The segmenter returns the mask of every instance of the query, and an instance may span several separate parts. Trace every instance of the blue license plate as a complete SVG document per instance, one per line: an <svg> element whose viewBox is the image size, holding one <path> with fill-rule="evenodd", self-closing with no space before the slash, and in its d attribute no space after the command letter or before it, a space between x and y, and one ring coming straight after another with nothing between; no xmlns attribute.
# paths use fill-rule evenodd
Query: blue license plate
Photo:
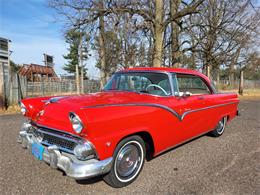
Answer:
<svg viewBox="0 0 260 195"><path fill-rule="evenodd" d="M33 143L32 146L32 150L31 151L32 153L37 159L42 160L43 158L44 146L42 146L42 145L37 143Z"/></svg>

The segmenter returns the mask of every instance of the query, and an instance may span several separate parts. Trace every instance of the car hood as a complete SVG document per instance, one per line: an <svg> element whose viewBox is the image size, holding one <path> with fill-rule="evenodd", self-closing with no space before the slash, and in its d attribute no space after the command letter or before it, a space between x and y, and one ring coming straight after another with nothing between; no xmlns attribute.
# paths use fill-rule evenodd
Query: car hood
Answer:
<svg viewBox="0 0 260 195"><path fill-rule="evenodd" d="M76 113L82 120L84 126L84 118L86 118L87 112L87 108L90 107L99 105L114 104L137 103L147 103L147 102L151 103L157 100L159 97L143 94L133 92L113 91L106 91L102 92L83 95L66 96L60 97L55 97L55 101L51 101L51 99L44 101L46 102L38 112L33 120L39 125L61 130L71 133L74 133L68 116L70 112Z"/></svg>
<svg viewBox="0 0 260 195"><path fill-rule="evenodd" d="M127 103L132 102L141 101L141 97L145 97L145 99L154 99L152 96L144 94L136 93L137 92L117 91L105 91L103 92L95 93L84 95L68 96L63 98L59 100L59 103L63 103L68 104L66 103L72 104L75 106L84 107L88 106L92 106L102 104L112 104Z"/></svg>

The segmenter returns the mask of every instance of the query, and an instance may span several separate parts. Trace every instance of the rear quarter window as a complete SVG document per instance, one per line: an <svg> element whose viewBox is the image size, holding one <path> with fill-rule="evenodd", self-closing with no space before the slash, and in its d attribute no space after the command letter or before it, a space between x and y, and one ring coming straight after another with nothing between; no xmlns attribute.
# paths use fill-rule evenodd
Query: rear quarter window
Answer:
<svg viewBox="0 0 260 195"><path fill-rule="evenodd" d="M190 92L192 95L207 94L211 94L211 91L205 82L201 77L195 75L181 74L176 74L177 81L178 85L178 91L182 93L186 92Z"/></svg>

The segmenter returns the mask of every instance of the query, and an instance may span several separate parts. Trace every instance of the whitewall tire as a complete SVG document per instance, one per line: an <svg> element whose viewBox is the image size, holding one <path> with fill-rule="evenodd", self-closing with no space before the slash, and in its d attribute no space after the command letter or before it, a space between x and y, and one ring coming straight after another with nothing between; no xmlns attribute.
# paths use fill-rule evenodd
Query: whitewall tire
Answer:
<svg viewBox="0 0 260 195"><path fill-rule="evenodd" d="M143 167L146 154L144 142L140 136L135 135L126 138L121 141L117 146L115 150L113 158L114 158L113 163L111 170L104 178L105 182L109 184L110 186L118 188L126 186L133 182L138 176L141 171Z"/></svg>

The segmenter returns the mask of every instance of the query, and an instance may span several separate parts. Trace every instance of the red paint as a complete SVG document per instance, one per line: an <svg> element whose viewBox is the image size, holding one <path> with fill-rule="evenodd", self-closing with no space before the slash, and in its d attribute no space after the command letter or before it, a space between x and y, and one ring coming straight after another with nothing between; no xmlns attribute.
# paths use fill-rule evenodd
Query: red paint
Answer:
<svg viewBox="0 0 260 195"><path fill-rule="evenodd" d="M174 97L176 96L160 97L154 96L147 94L141 94L133 92L115 91L109 91L86 95L66 96L57 102L45 105L43 100L47 100L51 97L30 98L21 100L29 110L26 116L30 118L38 124L76 134L73 130L68 116L69 112L75 112L81 119L84 125L84 129L79 135L92 142L96 149L100 159L104 159L113 156L114 149L121 139L132 134L143 132L149 133L153 139L154 147L154 156L167 149L205 133L214 129L220 119L225 116L228 116L230 121L236 116L237 108L239 101L236 94L220 94L198 95L193 95L189 97ZM210 87L210 80L204 75L194 70L166 68L135 68L122 71L162 71L196 75L202 77ZM190 110L198 110L188 114L181 120L167 110L161 108L148 106L112 106L90 107L92 106L112 104L132 104L130 103L142 104L146 103L166 106L177 112L180 116ZM40 110L44 110L43 116L39 116Z"/></svg>

